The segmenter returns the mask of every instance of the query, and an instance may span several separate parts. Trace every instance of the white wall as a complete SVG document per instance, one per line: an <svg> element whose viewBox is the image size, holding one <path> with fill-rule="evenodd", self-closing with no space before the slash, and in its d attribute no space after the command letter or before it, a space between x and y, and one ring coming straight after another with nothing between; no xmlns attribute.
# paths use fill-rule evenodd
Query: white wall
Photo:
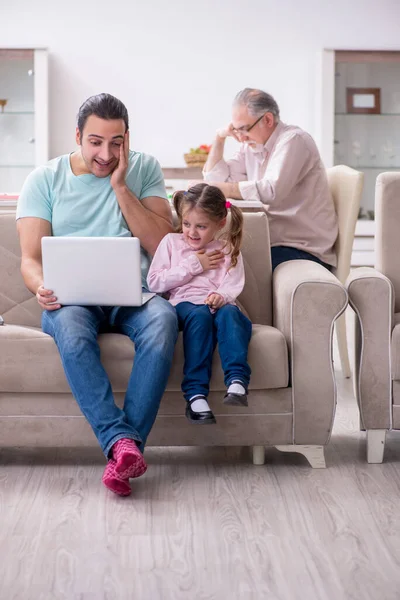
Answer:
<svg viewBox="0 0 400 600"><path fill-rule="evenodd" d="M90 95L105 91L115 94L127 105L131 120L131 147L154 154L164 166L183 166L183 153L193 146L211 142L216 128L229 120L231 102L236 92L246 86L259 87L273 94L279 103L283 121L300 125L313 134L315 129L315 96L318 54L323 48L360 49L400 49L400 0L301 0L250 0L246 3L235 0L202 0L198 2L183 0L71 0L64 3L42 0L0 0L0 47L48 47L50 54L50 150L51 157L74 149L75 116L79 105Z"/></svg>

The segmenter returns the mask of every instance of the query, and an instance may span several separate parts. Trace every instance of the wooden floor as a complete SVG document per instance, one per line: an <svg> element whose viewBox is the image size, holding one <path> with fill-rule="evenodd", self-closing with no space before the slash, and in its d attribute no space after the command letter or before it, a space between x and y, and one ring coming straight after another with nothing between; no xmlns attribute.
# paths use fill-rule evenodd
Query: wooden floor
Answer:
<svg viewBox="0 0 400 600"><path fill-rule="evenodd" d="M326 450L327 470L311 470L303 456L267 450L267 463L259 468L251 465L247 448L220 449L147 449L149 469L146 475L134 483L133 494L129 499L118 499L102 487L101 479L104 463L100 452L71 450L23 452L17 449L0 452L0 600L270 600L399 600L400 593L400 435L389 434L383 465L366 464L365 435L358 432L358 414L352 392L352 381L344 380L338 371L339 403L332 442Z"/></svg>

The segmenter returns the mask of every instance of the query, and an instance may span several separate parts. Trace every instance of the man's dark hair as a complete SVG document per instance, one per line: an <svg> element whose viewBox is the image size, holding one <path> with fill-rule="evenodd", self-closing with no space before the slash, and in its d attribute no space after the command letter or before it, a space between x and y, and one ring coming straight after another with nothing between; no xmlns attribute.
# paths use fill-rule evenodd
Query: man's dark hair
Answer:
<svg viewBox="0 0 400 600"><path fill-rule="evenodd" d="M77 126L81 136L86 122L89 116L93 115L106 120L116 120L121 119L125 122L126 132L129 128L129 121L127 108L125 106L118 98L106 93L102 93L90 97L83 103L79 109L77 120Z"/></svg>

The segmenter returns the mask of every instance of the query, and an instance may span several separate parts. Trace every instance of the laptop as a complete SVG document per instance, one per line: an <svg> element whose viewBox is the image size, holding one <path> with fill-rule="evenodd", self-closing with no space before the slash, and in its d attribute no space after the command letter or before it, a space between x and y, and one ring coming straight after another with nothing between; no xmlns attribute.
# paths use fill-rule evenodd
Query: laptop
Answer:
<svg viewBox="0 0 400 600"><path fill-rule="evenodd" d="M52 290L57 298L57 304L66 305L133 306L141 306L156 294L142 292L140 242L138 238L132 237L92 237L46 236L41 239L44 283L45 289Z"/></svg>

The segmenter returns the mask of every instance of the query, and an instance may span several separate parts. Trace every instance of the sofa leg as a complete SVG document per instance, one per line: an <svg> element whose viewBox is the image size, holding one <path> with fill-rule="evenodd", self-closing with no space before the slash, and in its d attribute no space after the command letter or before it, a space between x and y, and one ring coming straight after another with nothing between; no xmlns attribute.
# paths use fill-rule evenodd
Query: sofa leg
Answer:
<svg viewBox="0 0 400 600"><path fill-rule="evenodd" d="M367 463L382 463L383 459L385 445L386 429L379 429L375 430L367 430Z"/></svg>
<svg viewBox="0 0 400 600"><path fill-rule="evenodd" d="M256 465L263 465L265 462L265 447L263 446L253 446L252 448L253 464Z"/></svg>
<svg viewBox="0 0 400 600"><path fill-rule="evenodd" d="M324 446L316 445L280 445L274 446L279 450L285 452L295 452L303 454L307 459L312 468L326 468L324 453Z"/></svg>

